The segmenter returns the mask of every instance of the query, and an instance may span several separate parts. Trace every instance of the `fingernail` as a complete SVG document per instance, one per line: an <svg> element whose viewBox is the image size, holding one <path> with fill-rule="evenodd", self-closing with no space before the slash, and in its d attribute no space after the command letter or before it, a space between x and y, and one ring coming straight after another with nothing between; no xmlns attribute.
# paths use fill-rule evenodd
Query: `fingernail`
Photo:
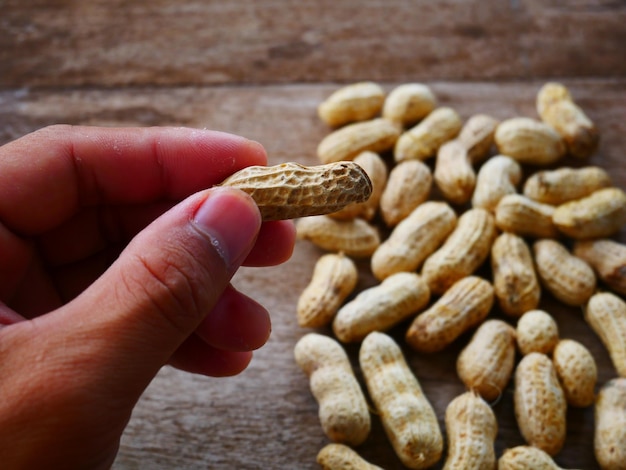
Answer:
<svg viewBox="0 0 626 470"><path fill-rule="evenodd" d="M213 188L208 192L208 196L196 212L194 216L194 221L198 229L205 233L210 239L212 244L224 260L228 269L233 271L239 267L249 252L257 236L261 221L259 213L247 195L237 190L229 188Z"/></svg>

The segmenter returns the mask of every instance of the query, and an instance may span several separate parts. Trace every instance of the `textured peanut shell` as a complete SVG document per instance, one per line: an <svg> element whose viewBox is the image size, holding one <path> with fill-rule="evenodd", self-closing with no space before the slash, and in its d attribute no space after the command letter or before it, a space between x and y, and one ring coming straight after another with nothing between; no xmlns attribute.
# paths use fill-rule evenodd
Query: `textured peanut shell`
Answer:
<svg viewBox="0 0 626 470"><path fill-rule="evenodd" d="M572 97L568 88L559 82L546 82L539 90L536 97L536 109L539 116L543 115L546 112L547 108L561 101L572 101Z"/></svg>
<svg viewBox="0 0 626 470"><path fill-rule="evenodd" d="M340 308L335 317L332 326L334 334L341 342L353 342L360 341L372 331L385 331L414 314L425 306L430 301L430 293L426 284L420 276L414 273L400 272L386 278L382 283L361 291L355 298Z"/></svg>
<svg viewBox="0 0 626 470"><path fill-rule="evenodd" d="M541 288L537 277L531 252L526 242L523 238L511 233L504 232L497 237L491 248L491 263L495 296L502 311L510 316L518 317L528 311L536 308L539 303L541 295Z"/></svg>
<svg viewBox="0 0 626 470"><path fill-rule="evenodd" d="M309 167L290 162L272 166L249 166L235 173L222 182L222 186L234 187L248 193L259 207L263 220L279 220L326 214L337 211L351 203L366 201L371 195L372 185L368 176L362 168L353 162L340 162Z"/></svg>
<svg viewBox="0 0 626 470"><path fill-rule="evenodd" d="M515 329L503 320L493 319L484 321L478 328L467 345L458 356L456 366L459 377L468 389L477 393L487 401L493 401L500 397L510 380L514 369L516 348L515 337Z"/></svg>
<svg viewBox="0 0 626 470"><path fill-rule="evenodd" d="M394 157L396 162L398 162L410 159L425 160L436 155L437 151L442 144L456 137L462 127L462 121L458 113L450 107L439 107L433 111L414 127L402 133L397 140L394 147Z"/></svg>
<svg viewBox="0 0 626 470"><path fill-rule="evenodd" d="M417 378L409 367L398 344L389 336L384 333L372 332L363 340L359 353L359 361L368 391L394 451L405 466L411 469L423 469L431 467L440 460L443 450L443 439L435 411L422 390Z"/></svg>
<svg viewBox="0 0 626 470"><path fill-rule="evenodd" d="M414 124L424 118L435 109L437 102L435 95L428 86L418 83L402 84L390 91L386 98L383 106L382 115L385 118L398 123L404 127Z"/></svg>
<svg viewBox="0 0 626 470"><path fill-rule="evenodd" d="M554 206L537 202L525 196L518 194L509 194L502 197L495 208L495 219L497 227L503 231L511 232L523 237L538 238L554 238L558 237L559 233L553 222Z"/></svg>
<svg viewBox="0 0 626 470"><path fill-rule="evenodd" d="M598 239L594 240L589 240L577 241L574 245L573 254L587 262L594 270L597 276L613 291L622 295L626 295L626 245L610 239Z"/></svg>
<svg viewBox="0 0 626 470"><path fill-rule="evenodd" d="M378 115L382 108L385 98L385 93L382 87L376 83L372 82L360 82L347 85L335 91L322 102L318 107L318 115L323 122L332 127L338 127L356 121L363 121L372 119Z"/></svg>
<svg viewBox="0 0 626 470"><path fill-rule="evenodd" d="M566 417L567 405L564 394L559 382L551 359L544 354L533 352L523 357L517 367L515 374L514 407L516 419L521 433L527 443L540 449L552 456L556 455L563 447L566 435Z"/></svg>
<svg viewBox="0 0 626 470"><path fill-rule="evenodd" d="M399 163L393 167L389 174L387 183L379 202L380 208L380 213L386 225L390 227L393 227L406 217L429 197L432 185L432 175L429 167L419 160L409 160Z"/></svg>
<svg viewBox="0 0 626 470"><path fill-rule="evenodd" d="M300 327L320 327L330 323L343 302L352 292L356 286L358 279L358 272L355 263L343 253L331 253L321 256L316 263L311 280L300 296L297 305L297 319Z"/></svg>
<svg viewBox="0 0 626 470"><path fill-rule="evenodd" d="M472 206L476 208L483 208L493 213L500 199L509 194L513 194L517 192L516 188L521 178L522 174L521 166L514 160L508 156L498 155L487 160L481 167L477 174L474 192L472 196Z"/></svg>
<svg viewBox="0 0 626 470"><path fill-rule="evenodd" d="M537 273L543 286L557 299L568 305L575 306L580 306L587 302L596 289L596 277L591 267L581 259L571 254L565 246L559 242L548 239L536 241L533 246L534 257Z"/></svg>
<svg viewBox="0 0 626 470"><path fill-rule="evenodd" d="M368 437L371 427L370 414L364 394L354 374L347 354L338 342L330 337L315 333L309 333L301 338L296 344L294 351L295 361L309 378L311 391L319 405L319 419L325 433L332 441L354 445L359 445Z"/></svg>
<svg viewBox="0 0 626 470"><path fill-rule="evenodd" d="M324 250L332 252L342 252L351 257L359 258L371 256L380 243L380 235L376 227L361 219L355 219L344 221L336 220L324 215L301 218L296 225L297 237L309 241Z"/></svg>
<svg viewBox="0 0 626 470"><path fill-rule="evenodd" d="M370 151L378 153L389 150L393 147L401 132L401 128L387 119L377 118L370 120L349 124L332 132L322 139L317 148L318 157L322 163L328 163L348 160L352 160L363 151Z"/></svg>
<svg viewBox="0 0 626 470"><path fill-rule="evenodd" d="M445 422L448 441L448 450L443 470L472 470L495 469L496 465L496 458L494 446L498 428L495 415L489 405L479 396L472 392L467 392L456 397L448 404L445 414Z"/></svg>
<svg viewBox="0 0 626 470"><path fill-rule="evenodd" d="M498 461L498 470L566 470L556 464L550 455L537 447L529 446L517 446L517 447L506 449Z"/></svg>
<svg viewBox="0 0 626 470"><path fill-rule="evenodd" d="M611 186L611 181L609 175L604 169L593 166L579 168L564 167L553 170L539 171L529 176L524 185L523 194L528 197L538 202L553 205L558 205L588 196L597 190Z"/></svg>
<svg viewBox="0 0 626 470"><path fill-rule="evenodd" d="M568 405L575 407L587 407L594 403L595 396L595 387L597 380L597 366L595 360L589 350L583 345L577 341L569 339L562 339L556 346L553 352L553 361L557 374L565 395Z"/></svg>
<svg viewBox="0 0 626 470"><path fill-rule="evenodd" d="M493 288L489 282L476 276L468 276L456 282L428 309L417 315L407 330L405 337L408 344L417 351L430 353L443 350L466 331L482 322L490 312L494 299Z"/></svg>
<svg viewBox="0 0 626 470"><path fill-rule="evenodd" d="M451 207L446 202L427 201L417 207L395 227L387 239L383 241L373 254L371 260L371 268L374 275L377 279L382 280L398 272L409 272L416 271L422 264L424 260L438 248L453 230L457 221L457 216Z"/></svg>
<svg viewBox="0 0 626 470"><path fill-rule="evenodd" d="M626 470L626 378L616 378L609 381L600 389L595 405L595 418L594 451L597 462L603 470Z"/></svg>
<svg viewBox="0 0 626 470"><path fill-rule="evenodd" d="M463 126L458 136L458 138L466 149L471 163L476 164L484 160L488 157L494 142L495 131L499 123L497 119L485 114L477 114L470 117Z"/></svg>
<svg viewBox="0 0 626 470"><path fill-rule="evenodd" d="M606 292L595 294L591 297L584 311L584 317L586 321L592 328L601 340L608 352L614 367L620 377L626 377L626 302L616 295Z"/></svg>
<svg viewBox="0 0 626 470"><path fill-rule="evenodd" d="M459 140L455 139L445 143L438 149L435 166L433 174L435 182L446 200L453 204L462 205L469 201L472 196L476 182L476 174L470 160L465 146Z"/></svg>
<svg viewBox="0 0 626 470"><path fill-rule="evenodd" d="M551 127L544 123L531 118L523 117L516 117L501 122L496 129L494 139L499 153L509 156L522 164L543 165L553 164L563 157L566 149L560 135Z"/></svg>
<svg viewBox="0 0 626 470"><path fill-rule="evenodd" d="M382 468L368 462L364 459L354 450L348 446L343 444L332 443L324 446L317 454L316 460L323 470L382 470Z"/></svg>
<svg viewBox="0 0 626 470"><path fill-rule="evenodd" d="M496 236L496 229L493 217L490 213L483 209L470 209L461 215L454 230L441 247L426 259L422 268L422 274L433 293L441 294L457 281L471 274L483 264L489 254L492 243Z"/></svg>
<svg viewBox="0 0 626 470"><path fill-rule="evenodd" d="M559 332L557 323L550 314L542 310L530 310L523 314L518 320L516 330L516 338L518 347L522 355L526 355L532 352L536 352L548 355L552 353L559 341Z"/></svg>
<svg viewBox="0 0 626 470"><path fill-rule="evenodd" d="M575 239L603 238L616 234L626 222L626 193L618 188L605 188L596 191L586 197L559 205L553 213L553 222L559 231L568 236Z"/></svg>

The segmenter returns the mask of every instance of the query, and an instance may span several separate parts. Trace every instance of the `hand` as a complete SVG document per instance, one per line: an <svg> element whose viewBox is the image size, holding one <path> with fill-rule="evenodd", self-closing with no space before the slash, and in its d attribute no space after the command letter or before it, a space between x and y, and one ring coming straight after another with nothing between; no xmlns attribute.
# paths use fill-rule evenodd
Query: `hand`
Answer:
<svg viewBox="0 0 626 470"><path fill-rule="evenodd" d="M179 128L121 129L54 126L33 133L0 148L0 443L2 468L109 468L115 458L121 434L139 397L162 366L168 364L190 372L214 376L233 375L247 367L253 350L264 344L270 332L269 314L262 306L235 290L229 282L239 265L266 266L281 263L290 257L295 237L293 223L281 221L262 224L258 208L247 194L231 188L210 188L241 167L267 163L261 145L230 134Z"/></svg>

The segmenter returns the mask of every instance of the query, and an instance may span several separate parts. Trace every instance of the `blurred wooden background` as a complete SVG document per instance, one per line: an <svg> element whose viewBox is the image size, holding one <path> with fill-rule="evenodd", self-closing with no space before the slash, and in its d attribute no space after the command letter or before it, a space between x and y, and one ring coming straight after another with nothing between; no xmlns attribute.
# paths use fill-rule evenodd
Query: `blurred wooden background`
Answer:
<svg viewBox="0 0 626 470"><path fill-rule="evenodd" d="M626 145L626 2L622 0L488 0L374 0L360 1L232 0L226 1L174 0L0 0L0 145L40 127L56 123L125 126L171 125L218 129L243 135L265 144L272 163L294 160L314 165L316 144L330 131L316 119L316 105L341 84L364 80L376 80L389 90L400 83L421 82L430 85L441 103L454 107L465 118L480 111L501 119L518 115L536 116L534 101L537 90L547 79L564 82L601 131L601 146L589 162L609 169L616 185L626 189L626 167L623 162ZM295 304L321 251L306 243L298 243L293 258L285 265L269 269L243 269L234 283L272 311L273 333L267 345L257 352L249 369L237 378L217 379L194 377L165 367L144 395L124 435L115 469L258 469L314 469L316 452L327 442L317 420L317 406L309 391L307 380L292 359L293 344L307 331L296 326ZM464 389L455 374L455 356L467 341L467 334L441 355L431 356L405 352L443 426L444 406ZM562 467L593 469L593 409L570 410L566 447L555 459ZM546 296L542 306L556 316L562 336L578 339L592 351L600 365L599 385L615 375L606 351L582 319L580 310L563 308ZM511 387L494 406L500 425L496 451L522 443L513 415ZM401 468L375 416L373 434L359 450L370 461L388 469ZM374 284L366 263L362 263L360 288ZM401 340L405 325L391 331ZM357 346L348 347L352 359L356 358Z"/></svg>

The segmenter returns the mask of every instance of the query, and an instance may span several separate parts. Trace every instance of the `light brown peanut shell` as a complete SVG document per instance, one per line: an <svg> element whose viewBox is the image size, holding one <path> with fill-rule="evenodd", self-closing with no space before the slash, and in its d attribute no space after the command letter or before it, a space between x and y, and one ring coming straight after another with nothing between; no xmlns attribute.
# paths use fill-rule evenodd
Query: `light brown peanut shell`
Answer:
<svg viewBox="0 0 626 470"><path fill-rule="evenodd" d="M320 257L316 262L311 280L298 299L297 308L297 319L300 327L320 327L330 323L343 302L352 292L356 286L358 279L358 272L355 263L343 253L329 253Z"/></svg>
<svg viewBox="0 0 626 470"><path fill-rule="evenodd" d="M496 465L496 458L494 445L498 428L495 415L490 406L478 395L470 391L462 394L453 399L447 406L445 414L445 422L448 441L448 450L443 470L472 470L495 469Z"/></svg>
<svg viewBox="0 0 626 470"><path fill-rule="evenodd" d="M595 405L595 418L594 451L596 459L602 470L626 470L626 378L615 378L603 385L598 394Z"/></svg>
<svg viewBox="0 0 626 470"><path fill-rule="evenodd" d="M500 397L510 380L515 364L516 343L515 336L515 329L503 320L493 319L484 321L478 328L467 345L458 356L456 366L459 377L468 389L477 393L486 400L493 401Z"/></svg>
<svg viewBox="0 0 626 470"><path fill-rule="evenodd" d="M380 153L392 149L400 134L401 128L387 119L376 118L371 120L349 124L332 132L322 139L317 148L317 155L322 163L328 163L348 160L352 160L363 151L369 151Z"/></svg>
<svg viewBox="0 0 626 470"><path fill-rule="evenodd" d="M488 157L494 142L495 131L499 123L497 119L485 114L477 114L470 117L463 126L458 136L459 139L466 149L469 159L472 164L480 163Z"/></svg>
<svg viewBox="0 0 626 470"><path fill-rule="evenodd" d="M484 209L470 209L461 215L454 230L441 247L426 259L422 268L422 273L432 293L441 294L457 281L471 274L482 265L488 256L493 242L497 234L493 216Z"/></svg>
<svg viewBox="0 0 626 470"><path fill-rule="evenodd" d="M537 447L552 456L556 455L563 447L566 435L566 417L567 405L564 394L559 382L551 359L544 354L533 352L523 357L516 368L515 377L514 404L516 419L521 433L528 444Z"/></svg>
<svg viewBox="0 0 626 470"><path fill-rule="evenodd" d="M553 222L559 231L568 236L575 239L603 238L616 234L626 222L626 193L618 188L605 188L596 191L586 197L559 205L553 213Z"/></svg>
<svg viewBox="0 0 626 470"><path fill-rule="evenodd" d="M318 115L323 122L332 127L338 127L352 122L370 120L377 116L381 110L385 99L385 93L382 87L376 83L367 81L350 84L340 88L327 97L318 107Z"/></svg>
<svg viewBox="0 0 626 470"><path fill-rule="evenodd" d="M598 239L594 240L589 240L577 241L574 245L573 251L574 255L586 261L594 270L596 274L610 289L619 294L626 295L626 245L610 239Z"/></svg>
<svg viewBox="0 0 626 470"><path fill-rule="evenodd" d="M596 287L596 277L591 267L583 260L571 254L565 246L558 241L545 239L536 241L533 246L534 257L537 273L543 286L556 298L567 305L578 306L584 305L594 292Z"/></svg>
<svg viewBox="0 0 626 470"><path fill-rule="evenodd" d="M544 123L528 117L516 117L501 122L496 129L494 139L499 153L509 156L522 164L541 165L547 165L555 163L565 155L566 148L560 135L551 127Z"/></svg>
<svg viewBox="0 0 626 470"><path fill-rule="evenodd" d="M315 333L309 333L301 338L295 345L294 354L296 362L309 378L311 391L319 405L319 419L325 433L332 441L354 445L358 445L365 441L369 434L371 426L369 409L363 392L354 374L347 354L338 342L330 337Z"/></svg>
<svg viewBox="0 0 626 470"><path fill-rule="evenodd" d="M469 201L472 196L476 182L476 174L468 156L466 148L460 141L455 139L445 143L438 149L435 166L433 174L435 182L446 200L453 204L462 205Z"/></svg>
<svg viewBox="0 0 626 470"><path fill-rule="evenodd" d="M424 118L436 108L437 100L434 94L428 86L418 83L406 83L398 86L390 91L386 98L383 106L382 115L385 118L398 123L404 127L414 124Z"/></svg>
<svg viewBox="0 0 626 470"><path fill-rule="evenodd" d="M426 284L420 276L414 273L400 272L386 278L382 283L361 291L355 298L340 308L335 317L332 326L334 334L342 342L353 342L360 341L372 331L385 331L414 314L425 306L430 301L430 293Z"/></svg>
<svg viewBox="0 0 626 470"><path fill-rule="evenodd" d="M318 453L316 459L317 463L321 466L322 470L383 470L382 468L368 462L359 455L355 450L344 444L331 443L324 446Z"/></svg>
<svg viewBox="0 0 626 470"><path fill-rule="evenodd" d="M626 377L626 302L616 295L606 292L594 294L590 299L584 311L584 317L586 321L592 328L601 340L608 352L612 362L618 374L622 377Z"/></svg>
<svg viewBox="0 0 626 470"><path fill-rule="evenodd" d="M263 220L279 220L326 214L339 210L351 203L366 201L371 195L372 185L368 176L362 168L353 162L340 162L309 167L290 162L272 166L249 166L235 173L222 182L222 186L234 187L248 193L259 207Z"/></svg>
<svg viewBox="0 0 626 470"><path fill-rule="evenodd" d="M371 256L380 243L380 235L376 227L359 218L343 221L336 220L324 215L302 218L296 223L297 237L309 241L324 250L332 252L342 252L351 257L359 258Z"/></svg>
<svg viewBox="0 0 626 470"><path fill-rule="evenodd" d="M542 310L530 310L525 313L519 318L516 329L516 338L518 347L523 356L533 352L537 352L548 355L552 353L559 341L559 332L557 323L550 314Z"/></svg>
<svg viewBox="0 0 626 470"><path fill-rule="evenodd" d="M541 288L537 277L531 252L526 242L523 238L511 233L504 232L495 239L491 249L491 263L495 296L502 311L508 315L518 317L528 311L536 308L539 303L541 295Z"/></svg>
<svg viewBox="0 0 626 470"><path fill-rule="evenodd" d="M506 449L498 461L498 470L566 470L556 464L550 455L537 447L529 446L517 446L513 448Z"/></svg>
<svg viewBox="0 0 626 470"><path fill-rule="evenodd" d="M418 380L409 367L398 344L388 335L378 332L372 332L362 342L359 353L359 362L369 394L383 425L384 429L395 452L404 465L411 469L421 469L430 468L440 460L443 450L443 439L435 411L422 390Z"/></svg>
<svg viewBox="0 0 626 470"><path fill-rule="evenodd" d="M469 329L479 324L486 318L490 311L494 301L493 288L489 282L477 276L468 276L456 282L427 310L417 315L407 330L405 338L410 347L420 352L434 352L441 351Z"/></svg>
<svg viewBox="0 0 626 470"><path fill-rule="evenodd" d="M554 206L537 202L519 194L509 194L502 197L495 208L495 219L497 227L502 231L511 232L523 237L538 238L555 238L559 236L559 232L553 222Z"/></svg>
<svg viewBox="0 0 626 470"><path fill-rule="evenodd" d="M382 280L397 272L412 272L420 268L424 260L438 248L453 230L457 221L457 216L450 206L446 202L427 201L417 207L395 227L387 239L383 241L373 254L371 260L371 268L374 275L377 279Z"/></svg>
<svg viewBox="0 0 626 470"><path fill-rule="evenodd" d="M595 399L595 387L597 380L597 366L595 360L589 350L583 345L577 341L569 339L562 339L556 346L553 352L553 361L556 372L564 392L568 405L575 407L586 407L592 405Z"/></svg>
<svg viewBox="0 0 626 470"><path fill-rule="evenodd" d="M389 174L388 181L379 201L380 209L380 213L386 225L390 227L393 227L410 214L414 209L427 200L430 194L432 185L432 175L429 167L419 160L408 160L399 163L392 168Z"/></svg>
<svg viewBox="0 0 626 470"><path fill-rule="evenodd" d="M585 197L597 190L611 186L611 181L609 175L604 169L594 166L586 166L588 167L576 168L564 167L552 170L539 171L529 176L524 185L523 194L535 201L556 206L567 202Z"/></svg>
<svg viewBox="0 0 626 470"><path fill-rule="evenodd" d="M521 178L522 174L521 166L516 161L509 157L502 155L497 155L487 160L481 167L477 174L475 188L472 197L472 206L476 208L483 208L493 213L500 199L509 194L514 194L518 191L516 188Z"/></svg>
<svg viewBox="0 0 626 470"><path fill-rule="evenodd" d="M398 162L410 159L425 160L435 156L439 147L444 143L456 137L462 127L462 121L459 115L454 109L447 107L439 107L434 110L415 126L401 134L394 147L394 157L396 162Z"/></svg>

